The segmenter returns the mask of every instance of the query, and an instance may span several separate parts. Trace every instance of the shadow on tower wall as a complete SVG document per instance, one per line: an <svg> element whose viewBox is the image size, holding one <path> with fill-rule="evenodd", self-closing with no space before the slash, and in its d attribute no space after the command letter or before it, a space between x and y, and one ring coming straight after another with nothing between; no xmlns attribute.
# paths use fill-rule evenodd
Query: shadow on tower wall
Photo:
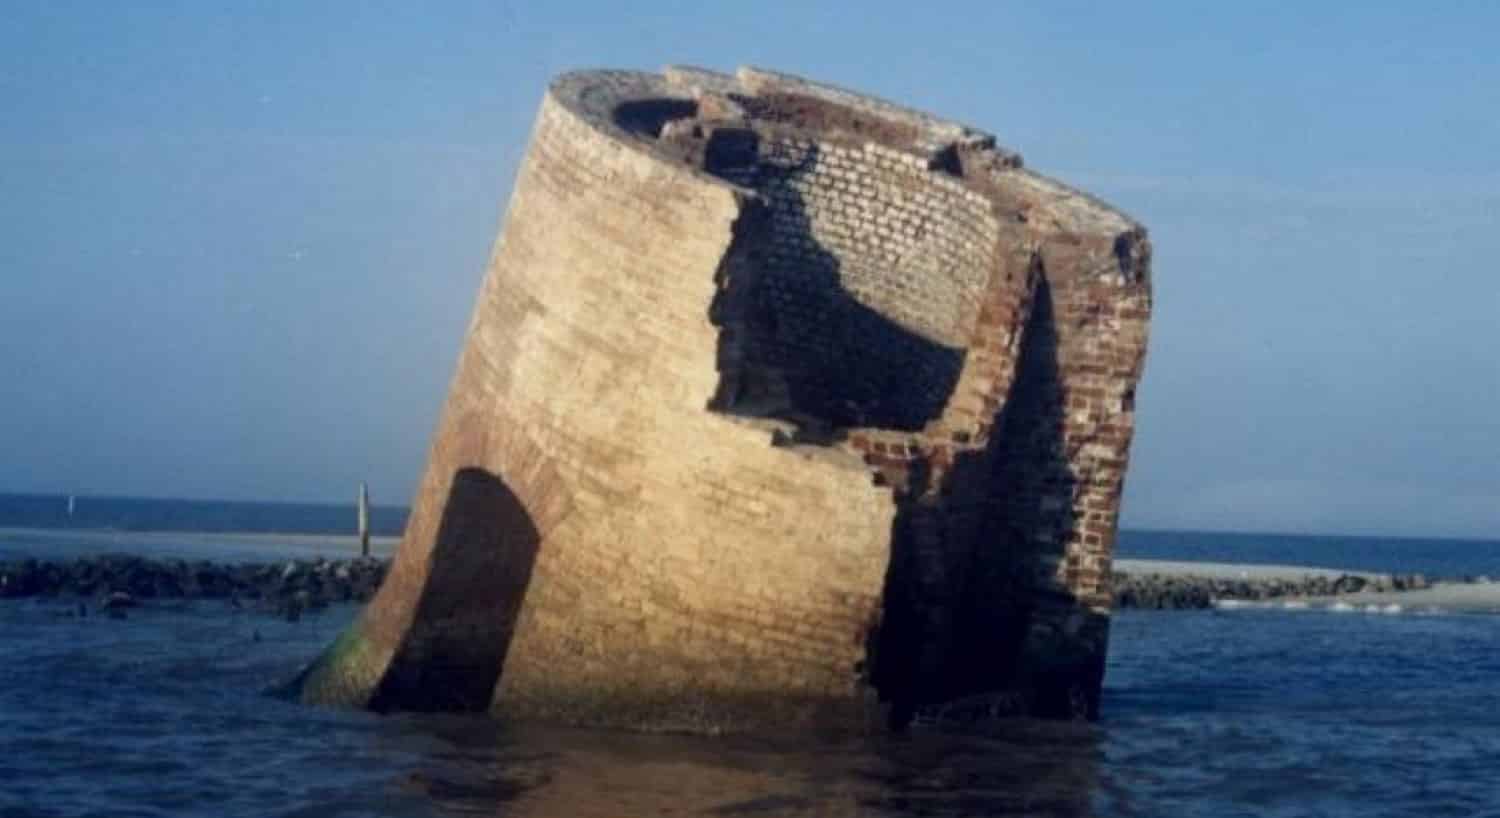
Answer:
<svg viewBox="0 0 1500 818"><path fill-rule="evenodd" d="M815 173L821 158L817 144L795 151L783 146L767 146L754 131L729 129L712 134L705 148L705 170L762 192L766 204L747 204L718 277L720 288L710 309L710 319L721 328L717 349L721 381L709 409L732 414L779 417L796 423L804 436L811 439L852 426L915 431L941 414L957 382L965 352L917 334L855 299L841 282L842 258L815 238L810 204L797 182Z"/></svg>
<svg viewBox="0 0 1500 818"><path fill-rule="evenodd" d="M430 573L415 606L413 620L368 705L374 711L486 711L504 664L511 637L532 576L541 537L525 507L501 478L481 468L462 468L455 473L429 560Z"/></svg>
<svg viewBox="0 0 1500 818"><path fill-rule="evenodd" d="M1065 442L1066 411L1054 307L1045 272L1038 259L1030 272L1033 304L1022 332L1015 378L984 449L957 453L948 467L936 471L923 459L912 460L904 485L898 485L882 618L869 643L868 680L891 706L892 724L903 726L915 718L969 719L1018 714L1068 718L1096 716L1108 618L1089 611L1062 580L1066 546L1079 524L1074 508L1078 483ZM820 148L771 145L750 129L725 129L710 134L699 152L708 171L762 193L763 203L747 203L721 268L709 318L719 327L719 387L709 407L716 412L791 420L798 428L791 442L836 443L850 427L918 431L942 414L960 375L965 353L915 334L858 301L841 285L842 258L813 237L811 203L796 184L818 170Z"/></svg>
<svg viewBox="0 0 1500 818"><path fill-rule="evenodd" d="M985 449L960 454L935 488L925 469L914 470L906 490L898 494L882 626L873 647L873 681L883 699L892 702L892 723L901 727L915 718L964 721L1014 714L1065 718L1096 717L1107 618L1090 612L1055 577L1078 522L1073 506L1078 480L1070 465L1064 434L1066 418L1051 290L1039 265L1034 270L1033 305L1022 336L1016 375L1007 401L994 420L992 435Z"/></svg>

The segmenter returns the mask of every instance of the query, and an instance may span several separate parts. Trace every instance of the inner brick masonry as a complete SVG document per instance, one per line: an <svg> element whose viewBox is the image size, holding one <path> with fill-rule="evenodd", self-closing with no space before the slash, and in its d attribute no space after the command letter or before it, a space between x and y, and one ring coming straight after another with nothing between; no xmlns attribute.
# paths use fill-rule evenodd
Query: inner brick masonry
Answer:
<svg viewBox="0 0 1500 818"><path fill-rule="evenodd" d="M486 277L404 537L387 582L359 620L300 680L304 699L391 709L466 709L585 723L706 731L808 723L854 725L1006 716L1095 717L1107 640L1110 562L1151 305L1146 231L1112 208L1031 171L987 134L840 89L750 68L732 75L674 67L660 74L597 71L563 74L548 89Z"/></svg>

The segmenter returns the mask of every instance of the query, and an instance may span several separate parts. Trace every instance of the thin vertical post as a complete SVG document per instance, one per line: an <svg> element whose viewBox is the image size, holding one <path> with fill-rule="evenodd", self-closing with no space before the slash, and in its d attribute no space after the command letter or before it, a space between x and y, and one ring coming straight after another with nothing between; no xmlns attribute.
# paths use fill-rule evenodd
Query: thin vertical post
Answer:
<svg viewBox="0 0 1500 818"><path fill-rule="evenodd" d="M369 497L366 483L362 482L360 484L357 506L357 522L361 556L366 557L370 556L369 507Z"/></svg>

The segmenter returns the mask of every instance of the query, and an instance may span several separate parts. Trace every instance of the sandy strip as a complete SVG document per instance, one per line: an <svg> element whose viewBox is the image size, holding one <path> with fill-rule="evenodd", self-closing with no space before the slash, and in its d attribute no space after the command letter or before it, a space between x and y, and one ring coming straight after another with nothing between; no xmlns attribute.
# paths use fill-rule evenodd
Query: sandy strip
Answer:
<svg viewBox="0 0 1500 818"><path fill-rule="evenodd" d="M229 561L324 557L340 558L358 555L357 539L352 535L231 533L225 532L146 532L91 529L46 529L0 528L0 560L13 559L23 555L40 558L63 559L102 553L119 552L158 557L175 557ZM398 537L371 537L371 551L376 556L390 556L399 542Z"/></svg>
<svg viewBox="0 0 1500 818"><path fill-rule="evenodd" d="M1351 575L1372 579L1384 575L1375 573L1306 566L1274 565L1131 559L1116 559L1113 564L1115 571L1135 575L1158 574L1168 576L1198 577L1212 579L1289 580L1321 576L1334 579L1340 576Z"/></svg>

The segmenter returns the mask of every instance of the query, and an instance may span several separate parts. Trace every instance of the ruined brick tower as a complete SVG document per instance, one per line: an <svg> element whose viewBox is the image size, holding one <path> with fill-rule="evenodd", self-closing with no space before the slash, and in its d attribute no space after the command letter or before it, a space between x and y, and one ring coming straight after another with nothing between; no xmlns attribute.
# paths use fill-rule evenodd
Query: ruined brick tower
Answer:
<svg viewBox="0 0 1500 818"><path fill-rule="evenodd" d="M1148 245L1143 227L1093 198L1032 172L987 134L846 91L757 69L721 74L677 67L658 74L593 70L560 76L548 89L477 304L401 547L386 583L355 625L299 681L303 699L390 709L468 709L599 724L711 730L786 724L965 719L1008 713L1087 718L1096 714L1108 629L1110 561L1151 305Z"/></svg>

